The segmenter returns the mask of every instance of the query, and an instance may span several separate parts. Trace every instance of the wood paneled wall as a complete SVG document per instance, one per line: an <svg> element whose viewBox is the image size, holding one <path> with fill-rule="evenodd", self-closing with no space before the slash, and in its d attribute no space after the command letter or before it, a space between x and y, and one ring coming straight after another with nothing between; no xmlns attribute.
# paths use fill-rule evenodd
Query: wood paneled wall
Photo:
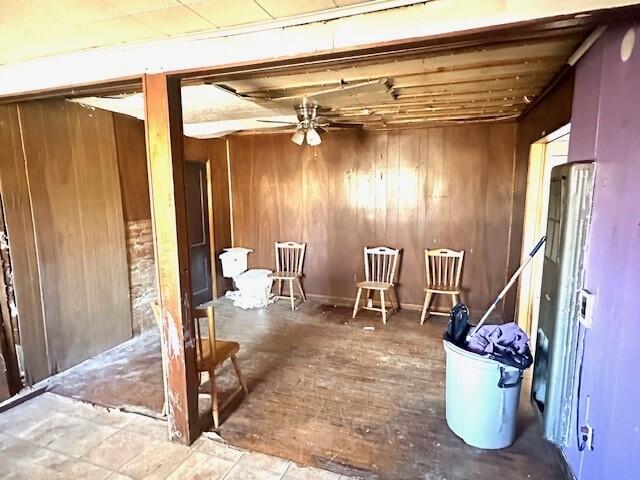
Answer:
<svg viewBox="0 0 640 480"><path fill-rule="evenodd" d="M16 279L15 287L21 334L29 380L34 381L73 365L131 337L131 324L122 205L113 122L111 113L89 110L67 102L55 100L3 106L3 136L9 132L9 152L3 147L1 177L2 194L5 199L8 232ZM21 141L21 148L13 147Z"/></svg>
<svg viewBox="0 0 640 480"><path fill-rule="evenodd" d="M149 186L148 182L144 122L133 117L114 113L113 115L114 129L116 139L119 174L121 185L124 220L127 222L151 219L150 207Z"/></svg>
<svg viewBox="0 0 640 480"><path fill-rule="evenodd" d="M184 155L185 161L211 162L211 185L213 204L213 219L214 225L212 239L216 258L211 260L216 269L215 287L214 296L222 296L231 286L230 280L223 277L218 256L225 248L232 246L231 236L229 182L227 160L227 140L222 138L208 139L204 140L185 137L184 142Z"/></svg>
<svg viewBox="0 0 640 480"><path fill-rule="evenodd" d="M0 187L5 210L5 219L10 242L16 301L19 314L20 333L26 368L27 383L34 383L48 376L49 370L46 353L46 341L41 288L34 227L31 211L31 202L28 185L25 159L23 153L17 104L0 105Z"/></svg>
<svg viewBox="0 0 640 480"><path fill-rule="evenodd" d="M355 297L354 277L363 278L362 246L386 245L403 249L398 280L400 302L418 306L424 299L424 248L444 247L466 250L463 282L466 289L464 300L476 311L485 309L505 282L509 248L516 125L505 123L373 132L357 131L338 131L323 134L320 147L298 146L290 142L290 134L270 134L230 137L233 231L235 245L255 249L250 256L250 266L274 268L273 241L292 240L308 242L304 284L309 293L339 301Z"/></svg>

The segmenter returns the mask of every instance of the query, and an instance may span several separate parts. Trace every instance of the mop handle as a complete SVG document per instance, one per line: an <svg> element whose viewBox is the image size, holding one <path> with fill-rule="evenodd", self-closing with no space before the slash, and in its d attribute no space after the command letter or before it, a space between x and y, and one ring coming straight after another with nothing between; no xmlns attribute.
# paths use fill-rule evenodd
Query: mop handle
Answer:
<svg viewBox="0 0 640 480"><path fill-rule="evenodd" d="M537 252L546 240L546 236L543 236L532 250L526 260L518 269L514 274L493 303L485 313L477 325L473 330L466 338L467 342L474 336L477 331L484 323L506 294L521 273L534 257Z"/></svg>

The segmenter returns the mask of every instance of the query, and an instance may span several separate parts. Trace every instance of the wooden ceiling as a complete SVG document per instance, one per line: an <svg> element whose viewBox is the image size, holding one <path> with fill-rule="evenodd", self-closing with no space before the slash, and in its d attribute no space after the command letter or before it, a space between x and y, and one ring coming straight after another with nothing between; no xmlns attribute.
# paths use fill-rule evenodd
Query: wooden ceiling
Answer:
<svg viewBox="0 0 640 480"><path fill-rule="evenodd" d="M321 63L213 76L200 80L220 86L261 104L282 106L283 102L293 106L305 97L319 104L323 115L340 122L362 122L366 128L392 128L430 124L462 123L514 119L548 85L592 29L582 24L550 30L489 38L470 44L444 45L440 48L417 48L406 51L373 56L366 59L345 59L329 64Z"/></svg>

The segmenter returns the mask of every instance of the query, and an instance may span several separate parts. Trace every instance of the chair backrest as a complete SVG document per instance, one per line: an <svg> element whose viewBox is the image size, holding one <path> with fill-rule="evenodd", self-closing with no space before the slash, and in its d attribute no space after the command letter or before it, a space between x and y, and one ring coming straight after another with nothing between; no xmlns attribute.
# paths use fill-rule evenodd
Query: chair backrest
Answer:
<svg viewBox="0 0 640 480"><path fill-rule="evenodd" d="M427 249L425 252L425 263L427 284L455 288L460 286L462 267L463 265L464 251L458 251L447 249Z"/></svg>
<svg viewBox="0 0 640 480"><path fill-rule="evenodd" d="M299 243L291 241L286 242L275 242L275 247L276 269L279 272L287 272L291 273L302 274L304 258L306 247L306 243Z"/></svg>
<svg viewBox="0 0 640 480"><path fill-rule="evenodd" d="M196 346L197 358L202 359L207 349L211 352L211 358L215 358L216 350L216 331L214 311L212 305L204 308L194 308L191 310L196 338ZM207 319L207 334L203 333L201 323L201 319ZM207 341L209 345L205 345Z"/></svg>
<svg viewBox="0 0 640 480"><path fill-rule="evenodd" d="M399 250L386 247L364 247L365 277L366 281L368 281L393 284L394 281L398 258L399 254Z"/></svg>

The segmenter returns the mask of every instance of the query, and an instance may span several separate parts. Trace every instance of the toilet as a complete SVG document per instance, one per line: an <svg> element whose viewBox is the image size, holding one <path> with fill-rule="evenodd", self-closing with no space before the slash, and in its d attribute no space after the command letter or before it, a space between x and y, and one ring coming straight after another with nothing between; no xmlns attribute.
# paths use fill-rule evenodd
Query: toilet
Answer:
<svg viewBox="0 0 640 480"><path fill-rule="evenodd" d="M232 279L237 290L227 292L226 297L233 300L234 305L246 309L264 307L273 301L271 291L273 280L271 277L272 271L267 269L247 269L248 263L248 256L253 250L240 247L235 247L231 248L226 248L219 256L222 266L223 277Z"/></svg>

